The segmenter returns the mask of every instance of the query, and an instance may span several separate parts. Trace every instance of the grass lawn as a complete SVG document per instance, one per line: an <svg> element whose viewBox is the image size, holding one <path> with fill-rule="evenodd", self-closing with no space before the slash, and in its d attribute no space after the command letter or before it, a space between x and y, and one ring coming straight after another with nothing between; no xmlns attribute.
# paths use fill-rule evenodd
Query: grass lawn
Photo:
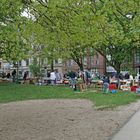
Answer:
<svg viewBox="0 0 140 140"><path fill-rule="evenodd" d="M137 100L138 99L140 99L140 97L135 95L134 93L124 92L119 92L115 94L110 94L112 93L106 94L102 94L100 91L100 93L88 91L84 93L80 93L74 92L71 88L67 87L59 86L42 86L28 85L10 84L0 84L0 103L4 103L8 102L25 100L38 99L79 99L88 99L94 102L96 106L103 107L101 108L112 107L128 104Z"/></svg>

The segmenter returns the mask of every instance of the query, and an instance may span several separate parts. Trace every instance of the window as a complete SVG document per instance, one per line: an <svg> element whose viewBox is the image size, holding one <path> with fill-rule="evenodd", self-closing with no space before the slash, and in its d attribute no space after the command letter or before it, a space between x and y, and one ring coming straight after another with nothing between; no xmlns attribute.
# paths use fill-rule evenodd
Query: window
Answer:
<svg viewBox="0 0 140 140"><path fill-rule="evenodd" d="M58 64L58 60L55 60L55 64Z"/></svg>
<svg viewBox="0 0 140 140"><path fill-rule="evenodd" d="M94 65L94 57L92 55L91 60L91 65Z"/></svg>
<svg viewBox="0 0 140 140"><path fill-rule="evenodd" d="M58 59L58 63L61 64L62 62L62 60L60 59Z"/></svg>
<svg viewBox="0 0 140 140"><path fill-rule="evenodd" d="M19 62L19 66L23 65L22 64L20 60Z"/></svg>
<svg viewBox="0 0 140 140"><path fill-rule="evenodd" d="M29 59L27 59L26 62L26 66L29 66Z"/></svg>
<svg viewBox="0 0 140 140"><path fill-rule="evenodd" d="M87 59L88 58L84 57L84 63L83 61L84 65L87 65Z"/></svg>
<svg viewBox="0 0 140 140"><path fill-rule="evenodd" d="M44 59L41 59L41 65L44 65Z"/></svg>
<svg viewBox="0 0 140 140"><path fill-rule="evenodd" d="M73 60L70 60L67 62L67 66L70 67L74 65Z"/></svg>
<svg viewBox="0 0 140 140"><path fill-rule="evenodd" d="M97 53L96 55L96 59L100 58L99 57Z"/></svg>
<svg viewBox="0 0 140 140"><path fill-rule="evenodd" d="M136 52L134 58L135 63L140 63L140 52Z"/></svg>
<svg viewBox="0 0 140 140"><path fill-rule="evenodd" d="M99 60L97 58L96 62L97 66L99 64Z"/></svg>
<svg viewBox="0 0 140 140"><path fill-rule="evenodd" d="M108 61L111 61L111 55L107 55L106 57Z"/></svg>

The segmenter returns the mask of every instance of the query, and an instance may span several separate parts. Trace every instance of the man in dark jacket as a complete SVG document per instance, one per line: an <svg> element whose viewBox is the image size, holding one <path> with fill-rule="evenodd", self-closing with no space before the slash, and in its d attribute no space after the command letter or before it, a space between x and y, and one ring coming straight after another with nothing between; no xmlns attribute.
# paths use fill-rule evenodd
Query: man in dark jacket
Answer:
<svg viewBox="0 0 140 140"><path fill-rule="evenodd" d="M14 81L15 83L16 72L15 68L12 72L13 83Z"/></svg>
<svg viewBox="0 0 140 140"><path fill-rule="evenodd" d="M108 77L106 76L103 80L103 91L104 93L108 93L109 89L109 85L110 81Z"/></svg>
<svg viewBox="0 0 140 140"><path fill-rule="evenodd" d="M73 89L76 90L76 73L74 71L70 71L72 72L69 72L68 76L70 77L70 83Z"/></svg>

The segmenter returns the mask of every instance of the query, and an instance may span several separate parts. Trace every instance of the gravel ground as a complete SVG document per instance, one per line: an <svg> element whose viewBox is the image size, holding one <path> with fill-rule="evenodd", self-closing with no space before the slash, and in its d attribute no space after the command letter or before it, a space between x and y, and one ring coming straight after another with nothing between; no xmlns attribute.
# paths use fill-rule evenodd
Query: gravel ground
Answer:
<svg viewBox="0 0 140 140"><path fill-rule="evenodd" d="M140 107L140 101L131 104L126 106L122 106L114 109L98 110L91 101L87 100L56 100L52 99L50 100L37 100L25 101L15 102L4 104L0 104L0 140L109 140L128 120Z"/></svg>

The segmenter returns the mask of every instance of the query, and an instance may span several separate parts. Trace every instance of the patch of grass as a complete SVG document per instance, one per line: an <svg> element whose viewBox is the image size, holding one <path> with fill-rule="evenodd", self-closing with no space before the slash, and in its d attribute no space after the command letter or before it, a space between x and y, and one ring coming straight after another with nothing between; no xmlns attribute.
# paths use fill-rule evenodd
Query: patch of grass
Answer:
<svg viewBox="0 0 140 140"><path fill-rule="evenodd" d="M62 86L43 86L27 85L9 84L0 84L0 103L10 102L15 101L27 100L36 99L88 99L94 102L96 106L106 108L114 107L122 105L128 104L135 101L140 98L140 97L135 95L134 93L126 92L119 92L115 94L110 94L112 93L106 94L105 94L93 91L94 92L89 91L89 92L87 91L83 93L74 92L71 88Z"/></svg>

